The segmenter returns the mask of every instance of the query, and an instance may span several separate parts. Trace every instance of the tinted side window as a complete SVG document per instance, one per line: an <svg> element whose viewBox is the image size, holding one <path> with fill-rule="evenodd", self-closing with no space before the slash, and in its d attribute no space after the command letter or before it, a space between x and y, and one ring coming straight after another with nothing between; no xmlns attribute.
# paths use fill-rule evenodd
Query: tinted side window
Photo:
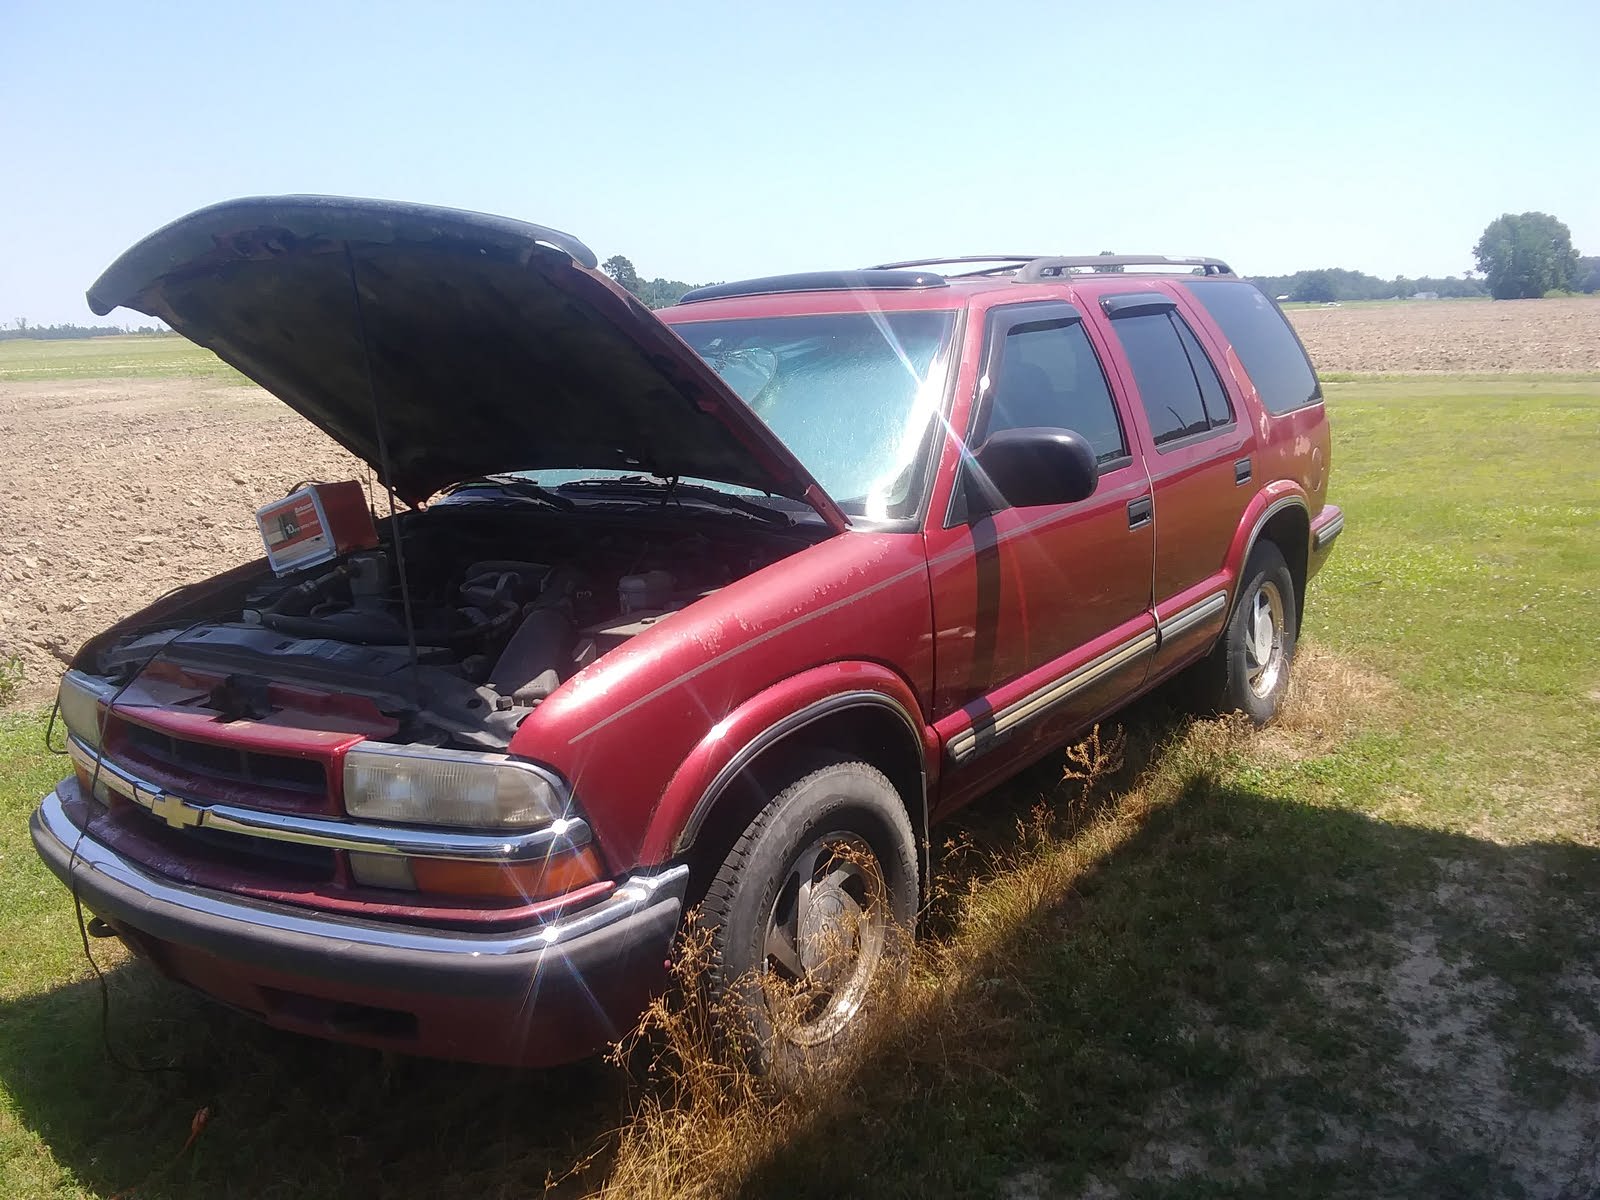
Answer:
<svg viewBox="0 0 1600 1200"><path fill-rule="evenodd" d="M1210 426L1214 428L1231 423L1233 416L1232 409L1218 373L1186 322L1173 313L1173 321L1188 357L1202 396L1203 404Z"/></svg>
<svg viewBox="0 0 1600 1200"><path fill-rule="evenodd" d="M1184 283L1216 322L1238 356L1268 411L1281 414L1321 399L1320 387L1308 358L1284 315L1257 287L1244 281L1216 281Z"/></svg>
<svg viewBox="0 0 1600 1200"><path fill-rule="evenodd" d="M1079 320L1019 324L1007 332L1002 346L984 436L1007 429L1039 427L1072 429L1090 442L1101 465L1125 457L1128 452L1117 411L1098 360Z"/></svg>
<svg viewBox="0 0 1600 1200"><path fill-rule="evenodd" d="M1112 323L1132 367L1136 383L1157 446L1209 430L1211 425L1194 370L1174 322L1166 311L1115 318Z"/></svg>

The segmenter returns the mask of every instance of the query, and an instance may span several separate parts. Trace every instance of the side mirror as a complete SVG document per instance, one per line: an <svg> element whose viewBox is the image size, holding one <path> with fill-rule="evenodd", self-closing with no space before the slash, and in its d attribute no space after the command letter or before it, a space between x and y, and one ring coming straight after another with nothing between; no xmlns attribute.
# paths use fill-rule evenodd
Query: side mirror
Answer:
<svg viewBox="0 0 1600 1200"><path fill-rule="evenodd" d="M990 511L1009 506L1024 507L1072 503L1092 496L1098 484L1098 465L1094 450L1082 436L1070 430L1046 428L1024 428L1003 430L989 437L975 453L976 465L968 470L975 487L971 498Z"/></svg>

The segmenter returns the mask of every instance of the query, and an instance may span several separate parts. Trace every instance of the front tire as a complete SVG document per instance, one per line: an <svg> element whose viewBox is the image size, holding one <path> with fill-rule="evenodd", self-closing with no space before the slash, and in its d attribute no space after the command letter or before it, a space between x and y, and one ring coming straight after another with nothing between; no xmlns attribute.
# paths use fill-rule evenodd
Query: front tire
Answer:
<svg viewBox="0 0 1600 1200"><path fill-rule="evenodd" d="M916 847L905 805L889 780L869 763L826 760L787 785L743 832L718 870L701 907L701 920L712 932L712 994L744 1017L755 1065L787 1082L839 1060L858 1035L872 990L884 971L897 969L914 928L918 890Z"/></svg>

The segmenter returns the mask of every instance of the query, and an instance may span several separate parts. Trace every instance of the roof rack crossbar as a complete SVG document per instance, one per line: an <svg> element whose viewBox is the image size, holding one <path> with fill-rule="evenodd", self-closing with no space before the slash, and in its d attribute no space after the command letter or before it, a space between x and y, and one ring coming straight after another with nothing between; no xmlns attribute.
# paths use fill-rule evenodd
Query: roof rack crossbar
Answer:
<svg viewBox="0 0 1600 1200"><path fill-rule="evenodd" d="M1164 267L1211 276L1232 276L1234 273L1227 263L1217 258L1153 255L1132 255L1108 254L1084 256L1052 256L1036 258L1023 265L1014 277L1015 282L1036 282L1060 277L1078 270L1093 270L1097 268L1133 266L1151 266Z"/></svg>
<svg viewBox="0 0 1600 1200"><path fill-rule="evenodd" d="M944 276L935 273L869 268L855 271L819 271L758 278L703 286L685 293L679 300L680 305L724 298L816 291L885 290L918 290L948 287Z"/></svg>
<svg viewBox="0 0 1600 1200"><path fill-rule="evenodd" d="M867 268L869 270L894 270L944 265L955 265L973 263L1024 263L1048 256L1032 254L995 254L993 255L970 255L927 258L880 264Z"/></svg>

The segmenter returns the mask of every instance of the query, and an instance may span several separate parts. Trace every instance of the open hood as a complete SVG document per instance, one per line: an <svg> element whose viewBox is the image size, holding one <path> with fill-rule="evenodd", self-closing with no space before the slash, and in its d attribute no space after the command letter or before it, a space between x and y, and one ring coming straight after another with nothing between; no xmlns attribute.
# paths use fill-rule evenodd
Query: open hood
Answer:
<svg viewBox="0 0 1600 1200"><path fill-rule="evenodd" d="M807 502L836 530L848 525L843 513L773 433L699 357L645 307L597 270L594 253L570 235L507 218L414 204L320 196L246 198L204 208L153 233L119 257L87 292L90 308L101 316L122 305L158 318L260 384L374 468L409 503L416 504L448 484L484 474L535 469L618 469L744 485Z"/></svg>

